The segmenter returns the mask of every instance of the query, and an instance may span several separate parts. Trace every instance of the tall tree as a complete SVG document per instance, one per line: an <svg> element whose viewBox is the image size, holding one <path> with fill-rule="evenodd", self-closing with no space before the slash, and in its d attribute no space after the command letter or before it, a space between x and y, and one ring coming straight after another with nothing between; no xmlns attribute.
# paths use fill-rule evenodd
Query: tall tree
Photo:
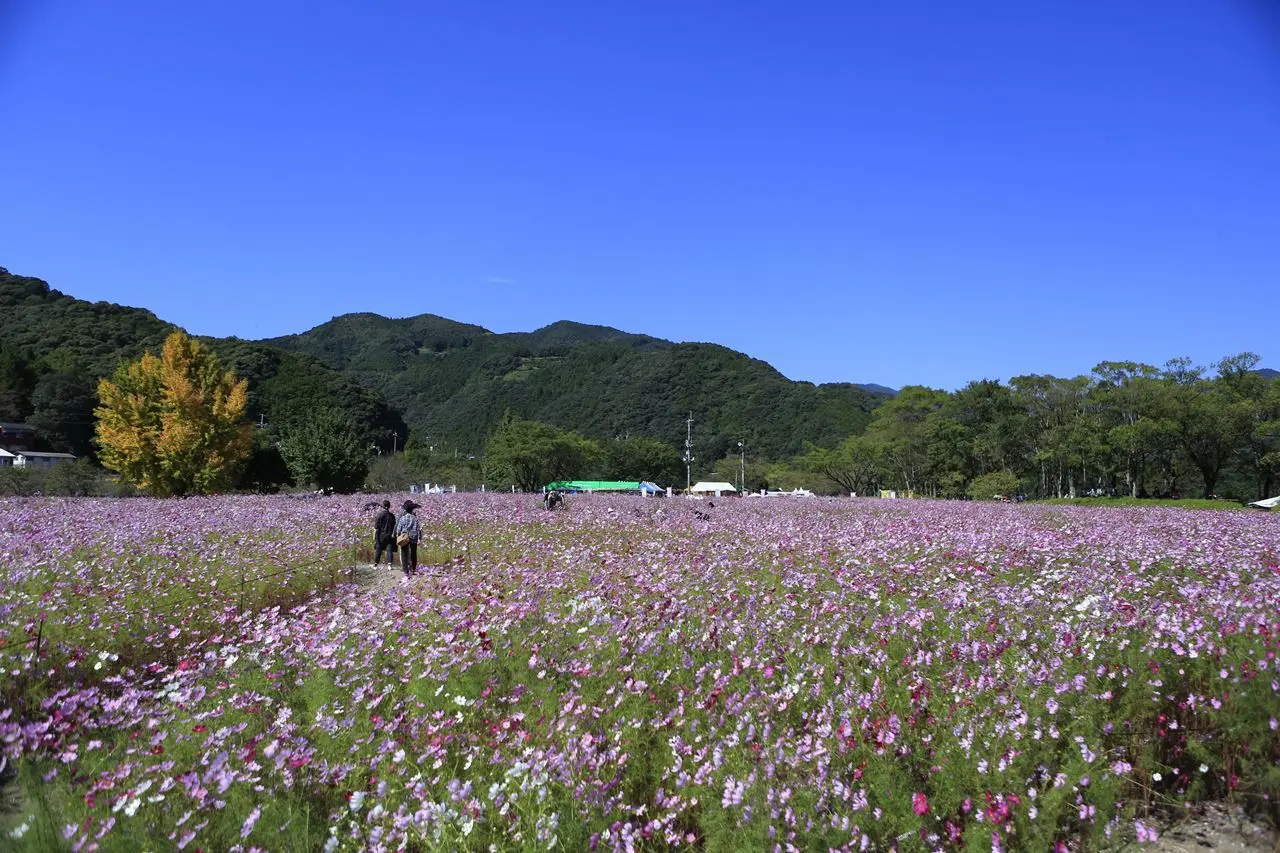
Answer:
<svg viewBox="0 0 1280 853"><path fill-rule="evenodd" d="M947 392L920 386L907 386L893 399L883 404L877 409L867 432L868 437L882 444L888 470L907 491L925 492L930 485L928 478L930 471L930 416L939 410L948 398Z"/></svg>
<svg viewBox="0 0 1280 853"><path fill-rule="evenodd" d="M678 452L668 444L654 439L640 437L623 439L605 443L602 447L602 472L604 477L615 480L640 480L663 484L679 483L684 475L684 464Z"/></svg>
<svg viewBox="0 0 1280 853"><path fill-rule="evenodd" d="M370 467L372 451L362 440L355 427L342 411L333 408L315 410L307 417L283 429L278 449L297 484L343 492L355 491L362 485Z"/></svg>
<svg viewBox="0 0 1280 853"><path fill-rule="evenodd" d="M508 411L487 445L485 455L486 478L495 485L512 484L524 491L538 491L552 481L585 477L599 451L593 443L573 433L565 432L548 425L516 418Z"/></svg>
<svg viewBox="0 0 1280 853"><path fill-rule="evenodd" d="M178 330L166 339L159 357L147 352L140 360L120 366L111 380L103 379L98 385L97 436L102 464L122 474L130 482L159 496L212 493L232 486L251 448L251 429L242 419L246 398L246 382L237 380L231 371L222 371L214 355L200 343Z"/></svg>
<svg viewBox="0 0 1280 853"><path fill-rule="evenodd" d="M844 492L855 493L866 495L873 490L878 481L883 447L865 436L850 436L834 450L810 446L809 451L798 460L800 467L805 470L820 474Z"/></svg>
<svg viewBox="0 0 1280 853"><path fill-rule="evenodd" d="M1224 467L1251 433L1250 407L1232 387L1229 375L1231 368L1213 380L1205 378L1203 369L1192 365L1190 359L1178 358L1166 362L1165 377L1172 395L1172 416L1183 451L1201 473L1206 498L1216 493L1218 480Z"/></svg>
<svg viewBox="0 0 1280 853"><path fill-rule="evenodd" d="M1100 406L1110 445L1122 459L1126 486L1131 497L1137 497L1142 490L1145 464L1153 449L1151 438L1154 434L1152 420L1158 417L1159 405L1159 370L1153 366L1134 362L1100 362L1093 370L1095 380L1094 395Z"/></svg>
<svg viewBox="0 0 1280 853"><path fill-rule="evenodd" d="M1040 463L1041 494L1054 493L1074 498L1090 462L1096 462L1103 452L1104 444L1095 408L1090 399L1090 381L1084 376L1066 379L1049 376L1030 375L1015 377L1010 381L1034 424L1034 459ZM1051 471L1053 475L1053 483L1048 479Z"/></svg>

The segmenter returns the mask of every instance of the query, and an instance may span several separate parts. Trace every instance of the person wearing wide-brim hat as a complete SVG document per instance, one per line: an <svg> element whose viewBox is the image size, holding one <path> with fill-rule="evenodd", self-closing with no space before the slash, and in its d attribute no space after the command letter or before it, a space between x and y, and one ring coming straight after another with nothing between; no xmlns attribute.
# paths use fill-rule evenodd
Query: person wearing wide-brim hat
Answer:
<svg viewBox="0 0 1280 853"><path fill-rule="evenodd" d="M396 521L395 532L396 542L400 550L401 564L407 578L416 574L417 563L417 547L421 534L420 520L413 513L420 505L415 503L411 500L406 500L402 506L403 512Z"/></svg>

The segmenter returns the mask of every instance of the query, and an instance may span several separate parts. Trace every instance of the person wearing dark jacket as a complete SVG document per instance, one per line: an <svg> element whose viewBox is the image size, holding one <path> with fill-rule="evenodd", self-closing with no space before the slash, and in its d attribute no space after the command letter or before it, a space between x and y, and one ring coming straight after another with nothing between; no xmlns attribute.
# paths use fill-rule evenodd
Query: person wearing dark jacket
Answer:
<svg viewBox="0 0 1280 853"><path fill-rule="evenodd" d="M400 544L401 564L407 578L416 574L417 560L417 547L421 534L419 519L414 514L414 510L421 506L407 499L403 505L403 513L396 522L395 534L398 541L403 536L404 544Z"/></svg>
<svg viewBox="0 0 1280 853"><path fill-rule="evenodd" d="M382 554L386 551L389 566L393 566L395 562L394 556L396 552L395 536L396 518L390 507L389 500L383 500L382 507L375 520L375 548L374 565L377 566L380 562Z"/></svg>

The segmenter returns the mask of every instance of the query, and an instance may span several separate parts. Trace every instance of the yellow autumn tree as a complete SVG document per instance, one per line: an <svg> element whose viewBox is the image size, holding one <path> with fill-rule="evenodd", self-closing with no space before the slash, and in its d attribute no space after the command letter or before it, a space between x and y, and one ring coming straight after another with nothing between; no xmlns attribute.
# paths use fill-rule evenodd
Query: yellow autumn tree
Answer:
<svg viewBox="0 0 1280 853"><path fill-rule="evenodd" d="M140 360L119 367L112 379L99 382L96 435L102 463L139 487L159 496L206 494L230 488L251 451L252 427L242 421L247 395L247 381L237 379L232 371L223 372L211 350L179 330L167 337L159 357L147 352Z"/></svg>

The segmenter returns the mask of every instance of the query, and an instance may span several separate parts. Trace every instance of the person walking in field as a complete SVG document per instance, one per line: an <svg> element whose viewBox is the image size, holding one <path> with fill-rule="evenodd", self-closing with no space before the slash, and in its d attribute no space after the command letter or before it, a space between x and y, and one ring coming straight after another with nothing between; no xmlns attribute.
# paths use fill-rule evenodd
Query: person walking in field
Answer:
<svg viewBox="0 0 1280 853"><path fill-rule="evenodd" d="M421 534L420 520L414 515L414 510L420 506L407 499L402 506L403 511L396 523L394 530L396 545L400 548L401 564L407 578L416 574L417 562L417 547Z"/></svg>
<svg viewBox="0 0 1280 853"><path fill-rule="evenodd" d="M381 510L375 518L375 554L373 562L375 567L379 565L384 549L387 555L388 566L394 566L396 549L395 539L396 517L390 509L390 500L383 500Z"/></svg>

